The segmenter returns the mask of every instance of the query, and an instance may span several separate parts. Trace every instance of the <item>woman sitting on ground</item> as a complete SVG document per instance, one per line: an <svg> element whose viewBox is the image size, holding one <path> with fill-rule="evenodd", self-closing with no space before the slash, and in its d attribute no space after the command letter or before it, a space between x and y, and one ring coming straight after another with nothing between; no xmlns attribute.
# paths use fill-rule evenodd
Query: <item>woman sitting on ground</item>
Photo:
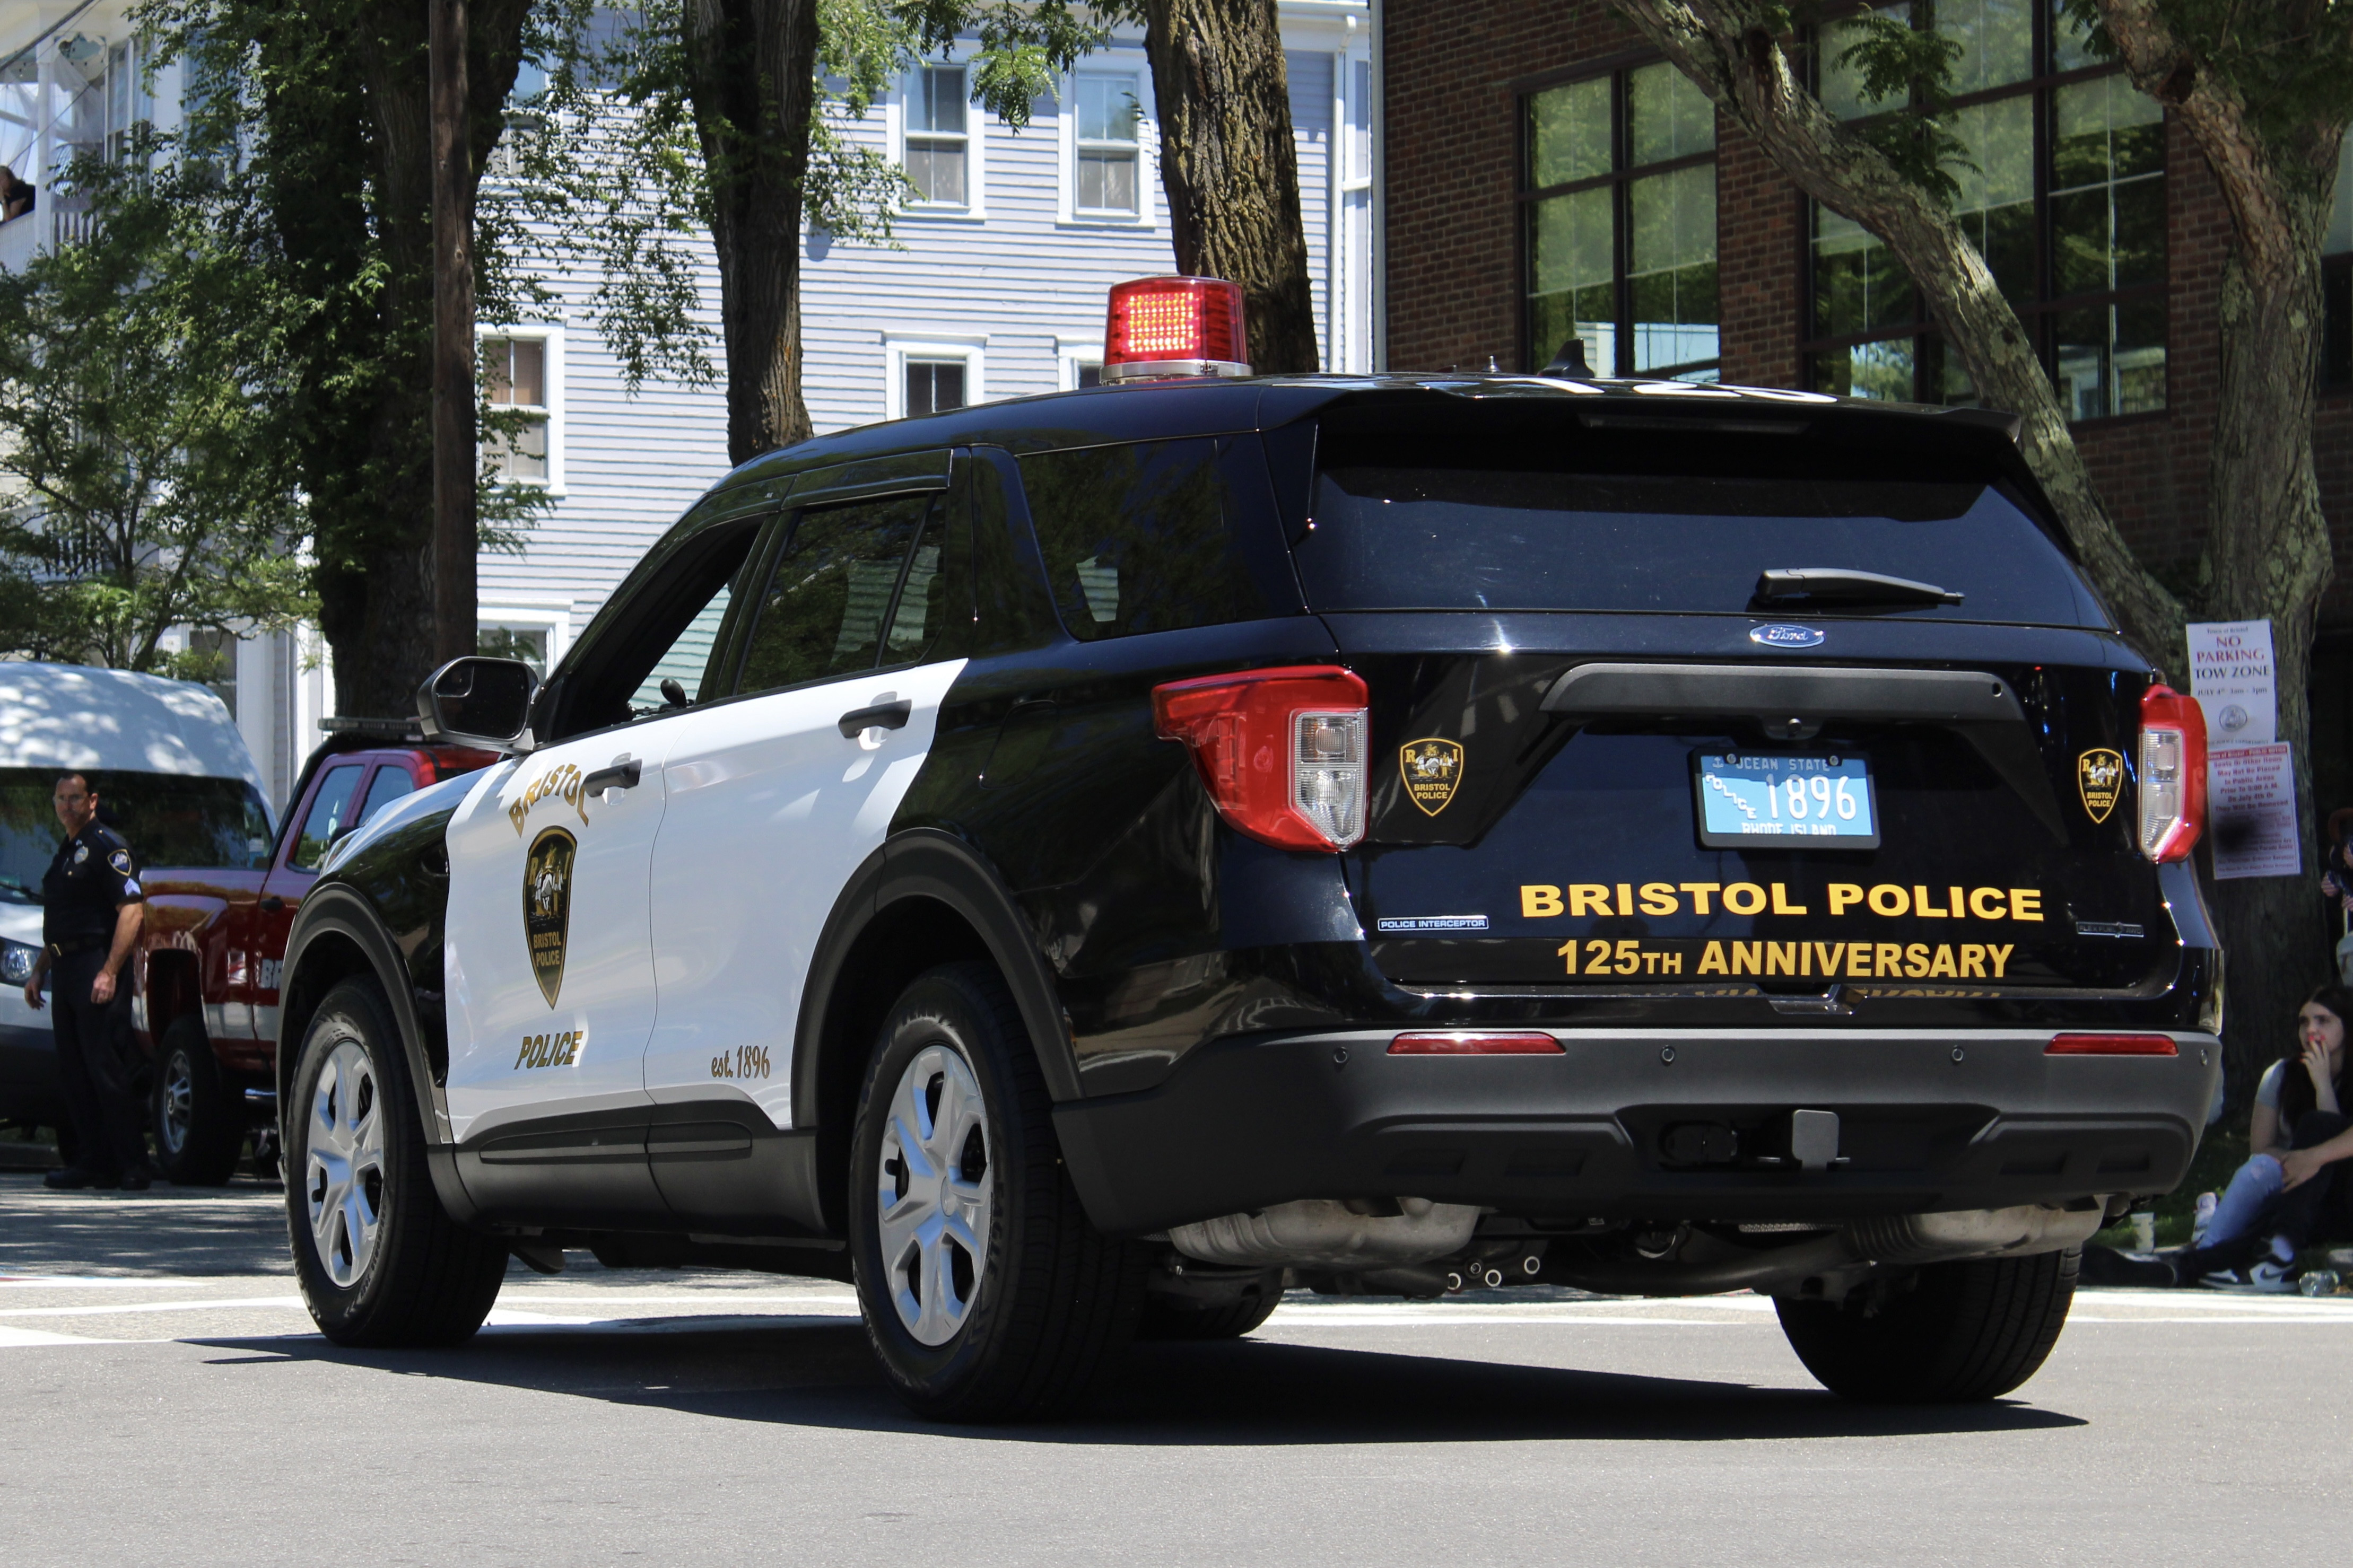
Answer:
<svg viewBox="0 0 2353 1568"><path fill-rule="evenodd" d="M2176 1282L2285 1289L2299 1250L2316 1239L2353 1239L2353 1125L2345 1110L2353 1100L2353 1080L2348 1075L2347 1020L2353 1017L2353 990L2325 984L2299 1009L2299 1055L2273 1063L2259 1082L2250 1131L2253 1154L2233 1176L2201 1241L2171 1260Z"/></svg>

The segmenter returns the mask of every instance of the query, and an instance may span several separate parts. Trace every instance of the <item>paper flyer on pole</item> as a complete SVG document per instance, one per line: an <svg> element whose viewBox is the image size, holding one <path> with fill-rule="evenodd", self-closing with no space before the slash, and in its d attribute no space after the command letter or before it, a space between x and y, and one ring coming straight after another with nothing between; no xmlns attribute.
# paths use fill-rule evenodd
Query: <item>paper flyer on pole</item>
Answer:
<svg viewBox="0 0 2353 1568"><path fill-rule="evenodd" d="M2266 619L2227 623L2190 623L2186 629L2190 662L2190 689L2205 713L2210 747L2268 746L2277 741L2272 623Z"/></svg>
<svg viewBox="0 0 2353 1568"><path fill-rule="evenodd" d="M2209 757L2209 816L2214 873L2218 879L2300 874L2302 868L2292 761L2292 747L2282 743L2216 750Z"/></svg>

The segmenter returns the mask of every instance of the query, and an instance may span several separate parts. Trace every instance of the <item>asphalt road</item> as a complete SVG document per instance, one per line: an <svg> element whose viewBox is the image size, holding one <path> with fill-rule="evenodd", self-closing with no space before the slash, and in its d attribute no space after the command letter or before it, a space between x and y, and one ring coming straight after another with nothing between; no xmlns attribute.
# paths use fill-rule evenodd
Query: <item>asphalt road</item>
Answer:
<svg viewBox="0 0 2353 1568"><path fill-rule="evenodd" d="M273 1187L136 1195L48 1194L28 1175L0 1175L0 1539L12 1563L581 1563L628 1559L827 1563L1955 1563L2306 1562L2342 1551L2353 1376L2353 1300L2085 1291L2051 1363L2011 1400L1966 1409L1857 1409L1820 1392L1787 1349L1767 1301L1744 1295L1658 1303L1501 1293L1429 1306L1292 1300L1249 1342L1141 1350L1086 1417L1050 1426L968 1430L920 1426L881 1386L846 1288L743 1274L605 1272L590 1262L551 1279L516 1269L484 1334L452 1352L348 1353L311 1333L284 1255L282 1199Z"/></svg>

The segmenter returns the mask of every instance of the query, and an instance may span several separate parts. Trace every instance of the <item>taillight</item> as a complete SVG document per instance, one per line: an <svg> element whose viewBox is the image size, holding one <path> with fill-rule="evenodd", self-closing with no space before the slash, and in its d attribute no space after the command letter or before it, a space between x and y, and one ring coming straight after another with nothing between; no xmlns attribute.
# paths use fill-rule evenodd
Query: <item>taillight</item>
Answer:
<svg viewBox="0 0 2353 1568"><path fill-rule="evenodd" d="M2054 1037L2046 1047L2046 1055L2105 1056L2143 1056L2171 1057L2179 1055L2177 1043L2167 1036L2137 1034L2063 1034Z"/></svg>
<svg viewBox="0 0 2353 1568"><path fill-rule="evenodd" d="M1387 1054L1463 1056L1492 1055L1563 1054L1564 1049L1556 1037L1542 1032L1493 1032L1452 1031L1408 1033L1395 1037Z"/></svg>
<svg viewBox="0 0 2353 1568"><path fill-rule="evenodd" d="M1237 830L1280 848L1344 850L1365 836L1368 689L1359 676L1334 666L1266 669L1171 682L1154 689L1155 728L1161 738L1184 742L1219 814Z"/></svg>
<svg viewBox="0 0 2353 1568"><path fill-rule="evenodd" d="M2142 698L2138 765L2139 834L2142 851L2154 862L2186 860L2200 834L2206 812L2206 734L2202 710L2196 700L2161 685L2152 685Z"/></svg>

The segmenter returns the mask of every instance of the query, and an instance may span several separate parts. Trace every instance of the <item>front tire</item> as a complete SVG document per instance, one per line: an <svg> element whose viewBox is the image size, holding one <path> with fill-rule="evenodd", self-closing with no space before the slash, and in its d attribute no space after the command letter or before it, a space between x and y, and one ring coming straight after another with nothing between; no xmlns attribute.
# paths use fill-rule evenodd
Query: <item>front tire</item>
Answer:
<svg viewBox="0 0 2353 1568"><path fill-rule="evenodd" d="M349 980L328 992L304 1037L285 1111L287 1198L297 1272L311 1314L327 1339L352 1348L436 1346L459 1343L479 1330L496 1297L507 1267L505 1244L459 1226L444 1211L431 1184L418 1100L386 1001L374 980Z"/></svg>
<svg viewBox="0 0 2353 1568"><path fill-rule="evenodd" d="M174 1185L220 1185L229 1181L246 1134L199 1019L185 1015L169 1026L158 1046L151 1121L159 1169Z"/></svg>
<svg viewBox="0 0 2353 1568"><path fill-rule="evenodd" d="M2020 1386L2040 1369L2064 1325L2079 1270L2080 1249L2023 1257L1946 1263L1921 1268L1908 1288L1857 1289L1840 1304L1780 1299L1775 1304L1789 1343L1808 1370L1833 1394L1863 1403L1966 1403L1994 1399Z"/></svg>
<svg viewBox="0 0 2353 1568"><path fill-rule="evenodd" d="M966 962L930 970L908 987L885 1020L862 1088L851 1157L849 1221L857 1286L870 1339L895 1390L918 1415L956 1422L1040 1417L1068 1408L1084 1396L1101 1365L1133 1334L1145 1277L1142 1249L1105 1238L1092 1228L1061 1163L1042 1074L1011 994L992 966Z"/></svg>

